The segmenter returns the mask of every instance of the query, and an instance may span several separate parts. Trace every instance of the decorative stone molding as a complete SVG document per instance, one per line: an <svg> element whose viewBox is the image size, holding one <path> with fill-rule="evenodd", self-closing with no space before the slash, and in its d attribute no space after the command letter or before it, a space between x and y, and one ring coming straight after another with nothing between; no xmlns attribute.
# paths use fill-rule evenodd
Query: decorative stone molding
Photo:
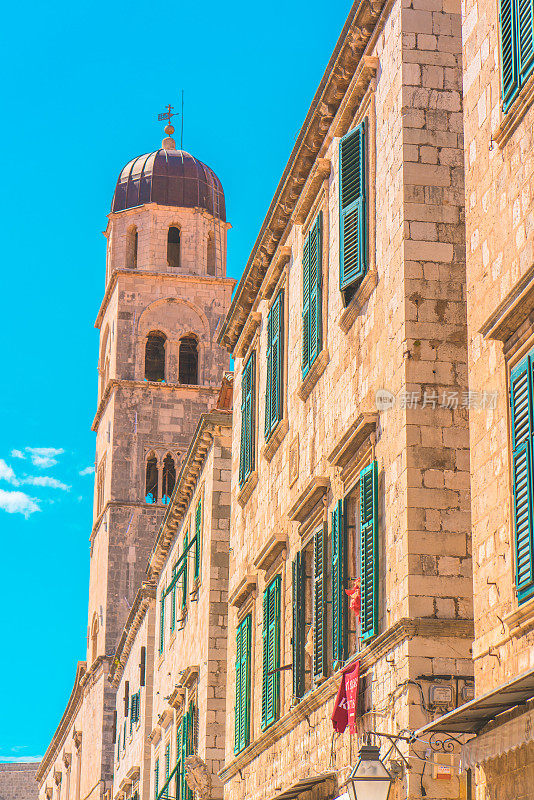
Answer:
<svg viewBox="0 0 534 800"><path fill-rule="evenodd" d="M533 73L521 89L517 97L514 101L512 105L503 117L499 125L492 135L492 139L502 150L508 141L533 103L534 99L534 75Z"/></svg>
<svg viewBox="0 0 534 800"><path fill-rule="evenodd" d="M168 699L168 703L172 708L177 709L181 706L185 697L185 686L180 685L175 688L171 694Z"/></svg>
<svg viewBox="0 0 534 800"><path fill-rule="evenodd" d="M79 751L80 748L82 743L82 733L81 731L77 731L74 728L72 736L76 749Z"/></svg>
<svg viewBox="0 0 534 800"><path fill-rule="evenodd" d="M259 312L254 312L249 315L246 325L244 327L234 352L234 356L237 358L244 358L247 353L256 332L261 322L262 316Z"/></svg>
<svg viewBox="0 0 534 800"><path fill-rule="evenodd" d="M257 587L257 576L253 574L247 573L231 593L228 601L230 606L237 608L240 608L246 600L250 594L256 591Z"/></svg>
<svg viewBox="0 0 534 800"><path fill-rule="evenodd" d="M54 769L53 776L54 781L56 785L56 786L60 787L62 780L62 772Z"/></svg>
<svg viewBox="0 0 534 800"><path fill-rule="evenodd" d="M257 470L253 470L241 488L237 496L237 500L240 506L243 507L245 506L249 499L258 482L258 474Z"/></svg>
<svg viewBox="0 0 534 800"><path fill-rule="evenodd" d="M292 252L292 248L287 245L278 247L275 255L272 260L262 285L262 297L268 300L272 297L277 286L285 266L290 260Z"/></svg>
<svg viewBox="0 0 534 800"><path fill-rule="evenodd" d="M179 685L184 688L189 689L193 687L198 680L200 671L200 667L197 665L191 665L186 668L182 673L180 678Z"/></svg>
<svg viewBox="0 0 534 800"><path fill-rule="evenodd" d="M534 313L534 263L518 281L480 328L479 332L486 338L506 342L526 320L531 318Z"/></svg>
<svg viewBox="0 0 534 800"><path fill-rule="evenodd" d="M67 770L70 768L72 760L72 754L68 752L64 752L63 755L63 762Z"/></svg>
<svg viewBox="0 0 534 800"><path fill-rule="evenodd" d="M325 370L327 365L329 362L329 354L327 349L325 347L318 355L301 384L297 391L298 396L301 400L306 401L317 382Z"/></svg>
<svg viewBox="0 0 534 800"><path fill-rule="evenodd" d="M138 766L133 766L128 770L127 774L127 778L133 783L135 783L140 777L140 767Z"/></svg>
<svg viewBox="0 0 534 800"><path fill-rule="evenodd" d="M171 724L174 718L174 709L168 708L162 712L158 718L158 723L157 721L158 726L161 726L161 729L164 730Z"/></svg>
<svg viewBox="0 0 534 800"><path fill-rule="evenodd" d="M52 800L53 794L53 788L50 786L45 786L44 792L47 799L48 800Z"/></svg>
<svg viewBox="0 0 534 800"><path fill-rule="evenodd" d="M329 463L337 467L345 467L355 455L368 437L376 431L378 420L378 412L362 412L338 441L328 457Z"/></svg>
<svg viewBox="0 0 534 800"><path fill-rule="evenodd" d="M343 332L347 334L357 317L362 311L378 282L378 271L375 269L367 272L351 300L340 316L339 325Z"/></svg>
<svg viewBox="0 0 534 800"><path fill-rule="evenodd" d="M152 730L148 736L148 739L152 744L155 747L161 738L162 734L162 728L158 723Z"/></svg>
<svg viewBox="0 0 534 800"><path fill-rule="evenodd" d="M282 418L271 433L267 442L266 441L261 450L261 456L270 462L288 432L289 426L287 417Z"/></svg>
<svg viewBox="0 0 534 800"><path fill-rule="evenodd" d="M518 638L534 627L534 597L520 606L515 610L504 617L504 621L509 630L512 637Z"/></svg>
<svg viewBox="0 0 534 800"><path fill-rule="evenodd" d="M288 513L288 518L292 521L304 522L313 509L326 494L330 485L330 481L328 477L321 476L313 478L300 493L289 510Z"/></svg>
<svg viewBox="0 0 534 800"><path fill-rule="evenodd" d="M254 560L254 565L260 570L265 571L269 569L276 559L282 552L287 551L288 545L288 539L286 533L277 532L271 536Z"/></svg>
<svg viewBox="0 0 534 800"><path fill-rule="evenodd" d="M305 222L319 192L325 180L328 179L331 173L331 163L330 159L322 158L318 158L315 162L300 195L295 207L292 217L293 222L301 225Z"/></svg>

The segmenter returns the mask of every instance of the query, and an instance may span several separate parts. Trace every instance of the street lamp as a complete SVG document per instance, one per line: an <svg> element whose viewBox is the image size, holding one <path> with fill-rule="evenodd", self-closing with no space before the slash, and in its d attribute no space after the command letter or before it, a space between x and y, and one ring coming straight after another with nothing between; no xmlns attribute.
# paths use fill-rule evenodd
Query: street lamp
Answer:
<svg viewBox="0 0 534 800"><path fill-rule="evenodd" d="M360 750L358 763L349 776L347 783L347 788L350 800L387 800L392 782L392 776L381 761L379 756L380 747L371 745L363 745Z"/></svg>

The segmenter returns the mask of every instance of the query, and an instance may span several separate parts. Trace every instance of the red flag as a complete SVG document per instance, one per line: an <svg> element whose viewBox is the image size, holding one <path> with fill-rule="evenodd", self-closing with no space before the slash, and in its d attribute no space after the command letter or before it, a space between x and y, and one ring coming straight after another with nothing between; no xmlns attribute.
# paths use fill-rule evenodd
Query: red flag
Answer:
<svg viewBox="0 0 534 800"><path fill-rule="evenodd" d="M338 733L343 733L347 725L348 719L345 675L343 672L341 679L341 681L336 698L332 715L331 717L334 731Z"/></svg>
<svg viewBox="0 0 534 800"><path fill-rule="evenodd" d="M334 731L338 733L343 733L349 723L350 733L356 732L356 718L358 710L359 678L360 661L356 662L348 666L343 672L340 685L337 694L331 719L333 724Z"/></svg>
<svg viewBox="0 0 534 800"><path fill-rule="evenodd" d="M351 734L356 732L356 719L358 711L359 682L360 662L356 661L351 667L351 671L344 672L346 697L347 705L347 710L349 729Z"/></svg>

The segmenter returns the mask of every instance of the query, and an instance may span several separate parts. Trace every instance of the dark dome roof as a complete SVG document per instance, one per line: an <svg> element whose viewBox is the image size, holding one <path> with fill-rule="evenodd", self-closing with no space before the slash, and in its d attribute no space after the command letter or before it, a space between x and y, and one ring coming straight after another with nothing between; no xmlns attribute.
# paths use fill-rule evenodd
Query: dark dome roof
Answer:
<svg viewBox="0 0 534 800"><path fill-rule="evenodd" d="M167 206L193 208L198 206L225 221L225 199L221 182L211 169L188 153L181 150L162 148L154 152L137 157L125 166L118 179L111 209L115 212L152 202Z"/></svg>

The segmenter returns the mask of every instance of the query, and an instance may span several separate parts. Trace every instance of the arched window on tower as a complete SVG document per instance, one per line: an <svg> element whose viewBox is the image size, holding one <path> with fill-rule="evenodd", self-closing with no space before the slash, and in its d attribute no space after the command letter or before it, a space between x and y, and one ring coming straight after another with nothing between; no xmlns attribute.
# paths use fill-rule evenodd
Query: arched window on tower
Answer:
<svg viewBox="0 0 534 800"><path fill-rule="evenodd" d="M166 338L164 334L158 331L148 333L145 349L145 379L149 381L165 382L165 346Z"/></svg>
<svg viewBox="0 0 534 800"><path fill-rule="evenodd" d="M127 231L126 252L126 269L137 269L138 238L138 229L134 226Z"/></svg>
<svg viewBox="0 0 534 800"><path fill-rule="evenodd" d="M162 487L162 501L165 505L169 502L175 485L176 475L175 463L173 457L169 454L167 454L163 462Z"/></svg>
<svg viewBox="0 0 534 800"><path fill-rule="evenodd" d="M208 233L207 248L207 274L215 276L216 272L215 243L215 241L212 232Z"/></svg>
<svg viewBox="0 0 534 800"><path fill-rule="evenodd" d="M157 503L158 497L158 471L157 458L152 452L148 458L146 464L145 496L145 502L152 504Z"/></svg>
<svg viewBox="0 0 534 800"><path fill-rule="evenodd" d="M174 226L170 226L168 231L167 252L167 260L170 267L180 267L180 229Z"/></svg>
<svg viewBox="0 0 534 800"><path fill-rule="evenodd" d="M183 384L198 385L198 345L196 337L192 336L186 336L180 339L179 356L179 382Z"/></svg>

